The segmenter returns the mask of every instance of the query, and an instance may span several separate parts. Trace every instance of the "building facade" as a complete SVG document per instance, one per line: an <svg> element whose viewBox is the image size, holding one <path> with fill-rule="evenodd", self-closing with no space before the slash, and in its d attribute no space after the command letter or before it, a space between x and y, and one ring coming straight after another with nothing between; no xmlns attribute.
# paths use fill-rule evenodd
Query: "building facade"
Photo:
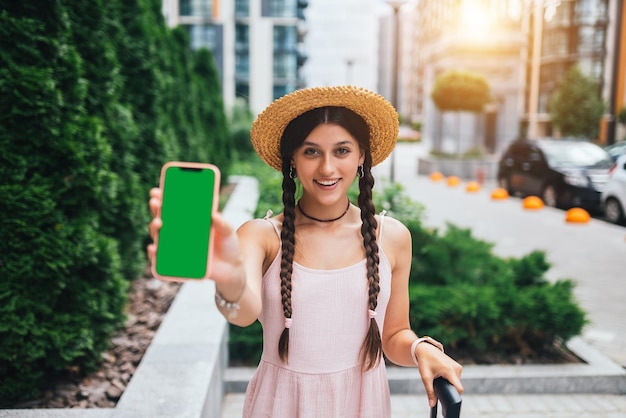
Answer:
<svg viewBox="0 0 626 418"><path fill-rule="evenodd" d="M539 137L553 134L548 107L549 99L570 66L578 65L584 74L597 82L599 93L607 105L607 112L600 128L600 141L611 143L615 137L620 138L619 128L616 135L615 115L624 107L626 69L624 15L623 0L420 0L411 11L412 26L417 28L408 42L412 45L407 72L402 90L405 96L400 102L401 111L411 120L423 122L423 136L435 149L446 152L457 150L466 151L474 147L481 147L491 152L499 152L509 142L520 136ZM482 114L473 114L437 111L430 97L434 81L439 74L452 69L470 71L484 76L489 82L494 101Z"/></svg>
<svg viewBox="0 0 626 418"><path fill-rule="evenodd" d="M401 101L410 120L422 122L422 138L436 150L447 153L463 153L479 150L496 152L518 136L520 117L523 113L525 68L524 53L525 40L521 30L522 15L521 0L421 0L414 7L412 14L412 24L416 29L412 35L411 43L414 47L411 53L409 76L405 81L411 88L404 88L405 96ZM437 109L430 96L437 76L451 70L467 71L483 77L488 81L494 102L482 113L458 112L442 112Z"/></svg>
<svg viewBox="0 0 626 418"><path fill-rule="evenodd" d="M244 101L255 114L260 112L273 100L302 87L352 84L378 91L379 37L379 0L219 0L163 0L163 13L170 28L182 24L189 32L192 48L207 47L212 51L221 77L223 96L226 109L232 108L236 101Z"/></svg>
<svg viewBox="0 0 626 418"><path fill-rule="evenodd" d="M613 42L609 33L609 0L570 0L542 4L538 2L529 7L528 50L531 58L527 60L527 111L523 118L524 122L528 124L528 137L553 135L548 106L551 97L565 73L573 66L577 65L583 74L592 79L598 86L598 93L607 101L608 88L612 83L612 74L607 71L611 66L611 55L609 49Z"/></svg>
<svg viewBox="0 0 626 418"><path fill-rule="evenodd" d="M163 12L168 25L172 27L183 25L189 32L192 48L206 47L212 51L221 79L223 96L226 109L232 108L237 100L243 101L255 113L259 113L273 100L296 89L304 86L302 68L306 59L303 50L304 35L306 31L304 11L308 5L307 0L163 0Z"/></svg>

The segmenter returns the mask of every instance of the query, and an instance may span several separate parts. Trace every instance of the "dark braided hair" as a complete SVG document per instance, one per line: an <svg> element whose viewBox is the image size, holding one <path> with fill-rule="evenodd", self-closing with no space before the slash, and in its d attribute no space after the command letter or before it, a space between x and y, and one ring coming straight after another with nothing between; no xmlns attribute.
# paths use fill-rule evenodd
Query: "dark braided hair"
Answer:
<svg viewBox="0 0 626 418"><path fill-rule="evenodd" d="M379 279L379 250L376 238L376 234L377 222L375 218L375 208L372 199L372 189L374 185L374 178L371 172L371 154L366 152L365 160L363 166L363 175L359 180L359 194L358 201L361 212L362 225L361 228L361 233L366 254L366 260L367 276L369 288L369 295L368 302L369 310L376 311L378 295L380 291ZM379 328L375 318L371 318L368 332L361 350L364 370L372 369L382 357L382 343Z"/></svg>
<svg viewBox="0 0 626 418"><path fill-rule="evenodd" d="M287 321L291 320L292 309L291 302L293 262L295 245L295 201L296 185L291 172L291 162L293 155L316 126L325 123L333 123L343 127L356 139L364 153L363 176L359 181L360 192L358 200L362 221L361 234L366 255L367 277L369 289L368 298L368 308L373 311L376 309L378 295L380 290L378 265L379 265L378 245L376 241L377 222L375 218L375 208L372 201L372 191L374 180L371 170L372 163L369 140L369 129L363 118L347 108L339 107L323 107L308 111L291 121L286 128L281 139L280 149L282 162L284 216L281 233L281 242L282 254L280 275L281 281L281 296L284 315ZM368 370L376 366L382 355L382 345L379 328L375 319L371 318L368 332L361 349L361 356L364 370ZM288 361L289 329L286 325L279 341L279 355L282 361Z"/></svg>

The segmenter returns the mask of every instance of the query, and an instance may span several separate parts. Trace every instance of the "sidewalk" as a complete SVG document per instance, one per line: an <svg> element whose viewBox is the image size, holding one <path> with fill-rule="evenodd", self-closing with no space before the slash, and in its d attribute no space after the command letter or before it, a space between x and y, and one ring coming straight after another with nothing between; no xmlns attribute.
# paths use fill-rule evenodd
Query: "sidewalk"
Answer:
<svg viewBox="0 0 626 418"><path fill-rule="evenodd" d="M626 397L613 395L474 395L468 394L463 396L462 418L601 418L626 418ZM402 418L429 417L429 410L425 395L393 395L391 398L392 418ZM226 394L222 418L241 418L244 394Z"/></svg>
<svg viewBox="0 0 626 418"><path fill-rule="evenodd" d="M460 187L453 189L442 183L434 184L427 177L417 175L417 158L427 152L421 144L400 143L394 152L395 180L403 184L410 197L424 204L426 208L426 224L440 228L448 221L471 228L475 236L495 244L494 251L503 256L519 256L536 249L545 249L552 267L548 275L550 279L571 278L577 281L575 294L581 305L588 312L591 323L585 328L581 343L601 355L600 363L604 362L620 373L626 362L626 305L623 300L626 294L626 228L608 224L600 220L592 220L591 225L581 226L565 225L564 212L545 207L544 213L525 214L521 209L521 200L513 198L499 203L489 202L489 193L495 186L493 182L477 195L470 195ZM493 418L497 417L518 418L626 418L626 394L622 383L616 391L602 391L598 389L598 379L602 380L604 376L569 376L568 366L549 366L555 380L548 382L541 376L519 376L531 366L490 366L489 377L476 377L472 366L465 367L466 392L463 396L462 418ZM392 391L392 414L393 418L426 417L430 414L424 393L405 394ZM240 393L228 393L224 399L222 418L241 418L244 395ZM390 177L390 158L373 170L377 181Z"/></svg>

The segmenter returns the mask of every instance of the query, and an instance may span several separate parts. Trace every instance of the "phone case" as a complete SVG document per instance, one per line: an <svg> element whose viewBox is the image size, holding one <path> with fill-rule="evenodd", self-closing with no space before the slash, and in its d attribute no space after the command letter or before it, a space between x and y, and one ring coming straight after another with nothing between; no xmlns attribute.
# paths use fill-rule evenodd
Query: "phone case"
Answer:
<svg viewBox="0 0 626 418"><path fill-rule="evenodd" d="M218 208L220 176L219 168L211 164L180 162L169 162L161 169L160 185L162 192L162 203L158 215L162 221L162 226L155 240L157 249L155 261L152 265L152 273L156 278L173 281L200 280L207 279L210 275L213 246L212 217Z"/></svg>

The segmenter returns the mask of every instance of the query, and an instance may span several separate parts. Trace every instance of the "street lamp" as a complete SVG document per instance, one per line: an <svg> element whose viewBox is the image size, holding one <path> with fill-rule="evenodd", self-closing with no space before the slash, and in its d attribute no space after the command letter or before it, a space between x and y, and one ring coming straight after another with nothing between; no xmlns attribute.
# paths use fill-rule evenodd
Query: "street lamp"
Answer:
<svg viewBox="0 0 626 418"><path fill-rule="evenodd" d="M392 84L391 91L391 103L398 111L398 82L399 60L399 45L400 41L399 26L399 12L402 5L406 3L406 0L386 0L387 4L391 6L393 10L393 43L394 47L393 52L393 65L391 75ZM395 182L395 149L390 156L390 181Z"/></svg>

